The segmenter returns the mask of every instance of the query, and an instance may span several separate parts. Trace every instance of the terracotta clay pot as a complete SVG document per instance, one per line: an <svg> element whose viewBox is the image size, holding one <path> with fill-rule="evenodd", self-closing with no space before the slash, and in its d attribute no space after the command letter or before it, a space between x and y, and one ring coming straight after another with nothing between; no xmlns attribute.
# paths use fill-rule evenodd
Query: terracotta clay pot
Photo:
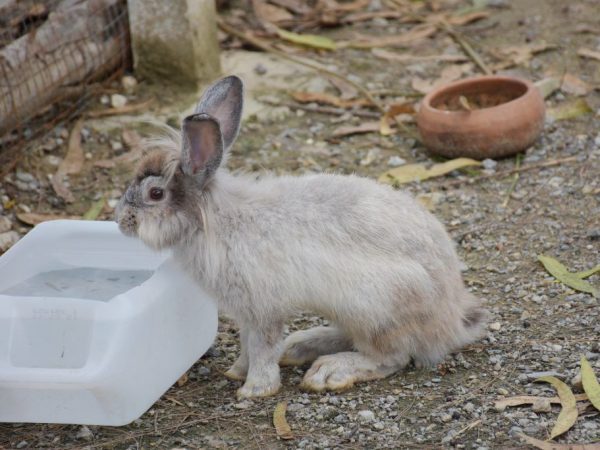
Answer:
<svg viewBox="0 0 600 450"><path fill-rule="evenodd" d="M451 158L462 156L478 159L490 158L494 159L518 153L526 149L534 143L543 130L545 111L544 101L538 89L529 81L517 78L497 76L483 76L463 80L441 87L428 94L423 100L417 118L417 123L424 145L433 153Z"/></svg>

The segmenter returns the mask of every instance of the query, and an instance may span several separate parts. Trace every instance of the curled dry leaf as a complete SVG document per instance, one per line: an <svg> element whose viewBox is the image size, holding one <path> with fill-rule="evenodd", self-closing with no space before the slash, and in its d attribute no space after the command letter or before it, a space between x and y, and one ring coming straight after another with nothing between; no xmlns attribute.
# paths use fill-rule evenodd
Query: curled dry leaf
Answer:
<svg viewBox="0 0 600 450"><path fill-rule="evenodd" d="M385 136L393 134L395 130L392 130L391 126L395 121L397 116L403 114L414 115L415 113L414 104L409 102L405 102L403 103L396 103L389 106L385 113L382 117L380 121L380 133Z"/></svg>
<svg viewBox="0 0 600 450"><path fill-rule="evenodd" d="M351 108L357 106L366 106L372 104L366 99L345 100L327 93L309 92L292 92L290 95L297 101L301 103L311 103L313 102L322 104L326 104L341 108Z"/></svg>
<svg viewBox="0 0 600 450"><path fill-rule="evenodd" d="M576 422L578 415L578 410L576 404L576 400L569 386L557 378L552 376L545 376L537 379L536 382L546 382L551 384L556 389L561 402L562 408L560 413L550 435L550 440L568 431Z"/></svg>
<svg viewBox="0 0 600 450"><path fill-rule="evenodd" d="M543 255L538 255L538 259L544 266L547 271L555 278L562 283L578 291L589 293L597 297L600 295L600 291L589 283L583 280L580 274L569 272L567 268L557 260L551 257ZM588 272L583 272L584 276Z"/></svg>
<svg viewBox="0 0 600 450"><path fill-rule="evenodd" d="M578 55L585 58L594 59L600 61L600 52L584 48L580 48L577 52Z"/></svg>
<svg viewBox="0 0 600 450"><path fill-rule="evenodd" d="M335 129L332 133L332 137L336 138L341 137L357 134L362 134L380 131L380 122L365 122L360 125L356 126L342 126Z"/></svg>
<svg viewBox="0 0 600 450"><path fill-rule="evenodd" d="M54 214L28 213L17 213L17 219L26 224L34 226L40 223L53 220L74 219L78 219L80 216L73 216Z"/></svg>
<svg viewBox="0 0 600 450"><path fill-rule="evenodd" d="M403 184L415 181L422 181L434 177L441 176L458 169L470 166L479 166L482 162L467 158L457 158L443 163L435 164L427 169L424 164L410 164L389 170L382 174L377 181L394 185Z"/></svg>
<svg viewBox="0 0 600 450"><path fill-rule="evenodd" d="M556 46L550 45L544 42L534 43L516 46L508 46L498 50L499 57L506 59L507 60L494 66L493 70L502 70L517 65L527 64L535 54L551 50L556 48Z"/></svg>
<svg viewBox="0 0 600 450"><path fill-rule="evenodd" d="M273 415L273 423L276 430L277 436L284 440L289 440L295 438L285 416L287 407L287 402L279 402L276 406Z"/></svg>
<svg viewBox="0 0 600 450"><path fill-rule="evenodd" d="M83 166L84 158L83 150L81 146L81 131L83 127L83 121L79 120L74 125L69 137L68 144L67 153L51 180L51 184L56 194L64 200L70 203L74 201L74 197L72 193L63 182L64 175L78 173Z"/></svg>
<svg viewBox="0 0 600 450"><path fill-rule="evenodd" d="M504 411L505 408L511 406L518 406L530 404L532 405L542 399L552 404L560 404L560 397L542 397L522 395L523 396L517 396L506 398L500 398L494 402L494 407L498 412ZM588 399L587 394L574 394L576 401L584 401Z"/></svg>
<svg viewBox="0 0 600 450"><path fill-rule="evenodd" d="M580 98L573 101L564 102L557 106L547 110L547 116L555 121L571 119L593 112L593 110L585 100L585 99Z"/></svg>
<svg viewBox="0 0 600 450"><path fill-rule="evenodd" d="M584 96L588 94L592 88L589 84L577 77L568 73L564 75L561 86L561 90L566 93L578 96Z"/></svg>
<svg viewBox="0 0 600 450"><path fill-rule="evenodd" d="M581 361L581 371L583 388L587 395L590 401L595 408L600 411L600 385L596 377L590 364L584 356L582 356Z"/></svg>

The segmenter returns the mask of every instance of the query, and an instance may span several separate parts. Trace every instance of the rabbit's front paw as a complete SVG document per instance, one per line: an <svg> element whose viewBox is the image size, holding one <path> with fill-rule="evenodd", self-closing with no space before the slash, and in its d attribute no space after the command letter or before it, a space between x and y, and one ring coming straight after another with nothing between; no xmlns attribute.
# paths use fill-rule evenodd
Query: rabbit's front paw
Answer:
<svg viewBox="0 0 600 450"><path fill-rule="evenodd" d="M248 379L244 385L237 390L237 398L241 400L247 398L264 397L273 395L277 393L280 387L280 381L278 380L272 382L268 382L264 380L254 380Z"/></svg>

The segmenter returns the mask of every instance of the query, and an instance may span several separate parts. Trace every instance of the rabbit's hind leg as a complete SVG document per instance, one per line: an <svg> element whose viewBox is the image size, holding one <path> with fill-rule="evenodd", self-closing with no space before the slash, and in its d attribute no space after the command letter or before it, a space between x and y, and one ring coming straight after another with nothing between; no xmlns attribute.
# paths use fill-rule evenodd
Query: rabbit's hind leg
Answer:
<svg viewBox="0 0 600 450"><path fill-rule="evenodd" d="M288 336L284 342L284 353L279 362L280 366L298 366L312 362L320 356L346 351L353 350L352 340L338 328L334 326L328 327L320 326L305 330L297 331Z"/></svg>
<svg viewBox="0 0 600 450"><path fill-rule="evenodd" d="M248 331L247 327L245 327L240 329L240 355L234 363L224 374L227 378L238 381L245 381L247 374L249 365L248 354L247 342L248 338Z"/></svg>
<svg viewBox="0 0 600 450"><path fill-rule="evenodd" d="M342 352L323 356L317 359L305 375L302 384L305 389L319 392L326 390L340 391L350 388L357 382L369 381L384 378L394 373L405 366L410 362L410 357L402 355L391 359L382 359L375 356L360 352Z"/></svg>

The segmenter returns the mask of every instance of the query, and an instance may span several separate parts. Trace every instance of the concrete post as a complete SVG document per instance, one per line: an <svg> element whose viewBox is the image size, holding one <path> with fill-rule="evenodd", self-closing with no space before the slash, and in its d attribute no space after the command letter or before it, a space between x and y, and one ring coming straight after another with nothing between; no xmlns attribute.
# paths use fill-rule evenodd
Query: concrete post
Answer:
<svg viewBox="0 0 600 450"><path fill-rule="evenodd" d="M212 80L220 75L219 47L217 37L215 0L128 0L128 6L135 72L141 77L152 81L174 85L187 89L195 89L202 83Z"/></svg>

